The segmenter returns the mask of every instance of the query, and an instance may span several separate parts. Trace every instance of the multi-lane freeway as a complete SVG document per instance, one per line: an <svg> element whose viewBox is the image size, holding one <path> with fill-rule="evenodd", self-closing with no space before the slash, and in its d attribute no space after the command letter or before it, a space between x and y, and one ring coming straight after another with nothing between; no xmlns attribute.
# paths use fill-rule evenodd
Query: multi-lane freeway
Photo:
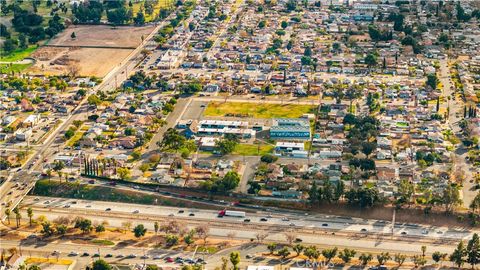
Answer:
<svg viewBox="0 0 480 270"><path fill-rule="evenodd" d="M335 246L346 246L375 251L384 250L395 252L411 252L418 249L419 243L429 246L431 251L451 252L456 242L471 237L472 231L442 227L425 226L414 224L396 224L392 234L392 227L390 222L323 215L307 215L299 213L265 211L247 212L246 217L242 218L227 217L219 218L216 211L130 204L41 197L28 197L23 201L24 206L32 207L36 215L45 215L50 221L62 216L82 216L90 219L94 222L108 221L109 226L121 228L126 219L134 224L143 224L152 232L154 221L167 222L174 219L190 227L208 224L211 236L225 237L233 235L240 239L255 239L259 233L268 233L266 241L286 242L286 233L293 233L304 242L312 244Z"/></svg>

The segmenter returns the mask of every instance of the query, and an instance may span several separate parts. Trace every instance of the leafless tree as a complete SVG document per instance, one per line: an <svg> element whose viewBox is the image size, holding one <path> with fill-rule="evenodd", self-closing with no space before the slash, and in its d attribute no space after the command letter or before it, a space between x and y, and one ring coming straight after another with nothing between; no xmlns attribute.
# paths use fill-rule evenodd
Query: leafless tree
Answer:
<svg viewBox="0 0 480 270"><path fill-rule="evenodd" d="M160 227L160 231L162 231L166 233L167 234L178 234L180 231L180 227L181 227L177 221L176 220L172 220L167 223L162 224Z"/></svg>
<svg viewBox="0 0 480 270"><path fill-rule="evenodd" d="M125 233L130 230L132 226L132 222L128 221L124 221L126 222L122 222L122 224L121 224L124 229L124 233Z"/></svg>
<svg viewBox="0 0 480 270"><path fill-rule="evenodd" d="M268 235L267 233L260 232L256 234L256 238L258 243L262 243Z"/></svg>
<svg viewBox="0 0 480 270"><path fill-rule="evenodd" d="M57 217L54 221L53 219L53 223L57 224L58 225L67 225L71 224L71 220L72 221L70 217L64 216L61 216Z"/></svg>
<svg viewBox="0 0 480 270"><path fill-rule="evenodd" d="M285 232L285 237L287 242L288 242L290 246L292 245L294 241L297 237L293 232L287 232L286 234Z"/></svg>
<svg viewBox="0 0 480 270"><path fill-rule="evenodd" d="M77 64L78 63L70 62L67 67L67 71L69 76L73 78L75 78L79 75L80 69L79 65Z"/></svg>
<svg viewBox="0 0 480 270"><path fill-rule="evenodd" d="M204 245L206 245L207 241L208 236L209 238L209 234L210 228L206 225L200 225L195 228L195 230L199 238L200 238L204 241Z"/></svg>
<svg viewBox="0 0 480 270"><path fill-rule="evenodd" d="M227 238L232 239L236 237L236 232L232 231L227 234Z"/></svg>

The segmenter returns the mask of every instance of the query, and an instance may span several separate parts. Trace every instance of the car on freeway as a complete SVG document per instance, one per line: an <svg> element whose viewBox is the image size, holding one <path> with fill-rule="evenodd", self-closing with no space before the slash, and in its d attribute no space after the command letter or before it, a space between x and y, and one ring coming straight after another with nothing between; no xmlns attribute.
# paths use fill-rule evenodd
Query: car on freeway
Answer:
<svg viewBox="0 0 480 270"><path fill-rule="evenodd" d="M264 222L268 221L267 218L261 218L260 221Z"/></svg>
<svg viewBox="0 0 480 270"><path fill-rule="evenodd" d="M189 216L195 216L195 214L194 213L190 213Z"/></svg>
<svg viewBox="0 0 480 270"><path fill-rule="evenodd" d="M363 232L367 232L367 229L363 228L359 231Z"/></svg>
<svg viewBox="0 0 480 270"><path fill-rule="evenodd" d="M126 257L128 258L136 258L136 255L132 254L131 254Z"/></svg>
<svg viewBox="0 0 480 270"><path fill-rule="evenodd" d="M297 226L293 223L288 224L291 226Z"/></svg>
<svg viewBox="0 0 480 270"><path fill-rule="evenodd" d="M284 218L283 216L282 221L289 221L289 218L285 217Z"/></svg>
<svg viewBox="0 0 480 270"><path fill-rule="evenodd" d="M304 241L300 238L297 238L296 237L295 242L301 242Z"/></svg>
<svg viewBox="0 0 480 270"><path fill-rule="evenodd" d="M72 251L67 255L72 256L76 256L79 254L76 252Z"/></svg>
<svg viewBox="0 0 480 270"><path fill-rule="evenodd" d="M106 258L110 258L114 256L111 254L106 254L105 256Z"/></svg>
<svg viewBox="0 0 480 270"><path fill-rule="evenodd" d="M95 255L94 253L92 257L100 257L100 254L99 253L95 253Z"/></svg>
<svg viewBox="0 0 480 270"><path fill-rule="evenodd" d="M125 256L121 254L120 254L115 257L117 258L123 258Z"/></svg>
<svg viewBox="0 0 480 270"><path fill-rule="evenodd" d="M139 258L143 259L147 259L150 257L147 255L143 255Z"/></svg>
<svg viewBox="0 0 480 270"><path fill-rule="evenodd" d="M111 208L106 208L105 211L111 211Z"/></svg>
<svg viewBox="0 0 480 270"><path fill-rule="evenodd" d="M93 180L89 180L88 183L90 184L94 184L96 182Z"/></svg>
<svg viewBox="0 0 480 270"><path fill-rule="evenodd" d="M139 213L139 210L134 210L133 213L135 214Z"/></svg>
<svg viewBox="0 0 480 270"><path fill-rule="evenodd" d="M184 210L179 210L178 213L184 213Z"/></svg>
<svg viewBox="0 0 480 270"><path fill-rule="evenodd" d="M151 259L157 260L161 259L161 256L160 255L156 255Z"/></svg>
<svg viewBox="0 0 480 270"><path fill-rule="evenodd" d="M167 216L172 217L175 215L172 213L171 213Z"/></svg>
<svg viewBox="0 0 480 270"><path fill-rule="evenodd" d="M327 223L323 223L322 226L324 227L328 227L328 224Z"/></svg>
<svg viewBox="0 0 480 270"><path fill-rule="evenodd" d="M248 219L244 219L243 222L250 222L252 220Z"/></svg>
<svg viewBox="0 0 480 270"><path fill-rule="evenodd" d="M423 229L421 233L425 235L429 233L430 232L426 229Z"/></svg>
<svg viewBox="0 0 480 270"><path fill-rule="evenodd" d="M84 257L89 256L91 255L87 252L84 252L82 255Z"/></svg>
<svg viewBox="0 0 480 270"><path fill-rule="evenodd" d="M168 257L165 258L166 263L167 262L171 262L169 263L174 262L174 259L173 258L168 256Z"/></svg>

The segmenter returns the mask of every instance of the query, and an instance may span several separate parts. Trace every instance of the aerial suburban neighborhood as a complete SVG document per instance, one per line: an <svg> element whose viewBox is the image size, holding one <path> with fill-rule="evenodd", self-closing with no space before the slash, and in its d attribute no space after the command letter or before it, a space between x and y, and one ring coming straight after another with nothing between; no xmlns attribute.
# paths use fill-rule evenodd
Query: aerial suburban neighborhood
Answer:
<svg viewBox="0 0 480 270"><path fill-rule="evenodd" d="M221 270L412 269L480 269L480 1L453 0L0 0L0 270L100 270L217 269Z"/></svg>

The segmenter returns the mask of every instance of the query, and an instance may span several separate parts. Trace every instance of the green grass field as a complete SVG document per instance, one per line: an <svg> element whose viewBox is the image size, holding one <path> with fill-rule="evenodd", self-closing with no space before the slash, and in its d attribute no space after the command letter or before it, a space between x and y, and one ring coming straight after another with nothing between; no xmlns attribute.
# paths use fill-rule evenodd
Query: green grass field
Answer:
<svg viewBox="0 0 480 270"><path fill-rule="evenodd" d="M205 110L204 114L205 116L220 117L240 115L245 117L264 118L297 118L307 113L313 113L315 109L315 106L309 105L281 104L271 104L265 103L261 104L257 103L237 102L210 102Z"/></svg>
<svg viewBox="0 0 480 270"><path fill-rule="evenodd" d="M273 151L274 147L275 146L263 144L258 145L256 144L238 144L235 148L233 152L233 154L239 155L252 156L259 156L274 152Z"/></svg>
<svg viewBox="0 0 480 270"><path fill-rule="evenodd" d="M0 64L0 73L11 73L12 71L16 73L22 72L24 70L32 65L33 64Z"/></svg>
<svg viewBox="0 0 480 270"><path fill-rule="evenodd" d="M37 49L37 46L33 45L32 45L25 49L17 49L11 53L10 54L6 54L3 52L0 53L0 61L7 62L13 62L22 60L26 57L27 57Z"/></svg>
<svg viewBox="0 0 480 270"><path fill-rule="evenodd" d="M174 1L172 0L158 0L158 2L156 6L155 6L153 10L154 10L152 15L146 14L144 10L145 18L145 22L149 22L153 21L155 17L159 12L160 9L163 8L168 7ZM133 14L136 15L136 14L140 9L144 1L149 1L150 0L146 0L142 1L140 1L136 3L133 3L132 10L133 8Z"/></svg>
<svg viewBox="0 0 480 270"><path fill-rule="evenodd" d="M110 246L115 245L115 243L109 240L101 239L94 239L91 241L93 244L105 246Z"/></svg>
<svg viewBox="0 0 480 270"><path fill-rule="evenodd" d="M73 137L68 140L67 145L71 147L75 145L74 144L82 138L85 133L85 131L78 129L80 130L75 131L75 133Z"/></svg>

